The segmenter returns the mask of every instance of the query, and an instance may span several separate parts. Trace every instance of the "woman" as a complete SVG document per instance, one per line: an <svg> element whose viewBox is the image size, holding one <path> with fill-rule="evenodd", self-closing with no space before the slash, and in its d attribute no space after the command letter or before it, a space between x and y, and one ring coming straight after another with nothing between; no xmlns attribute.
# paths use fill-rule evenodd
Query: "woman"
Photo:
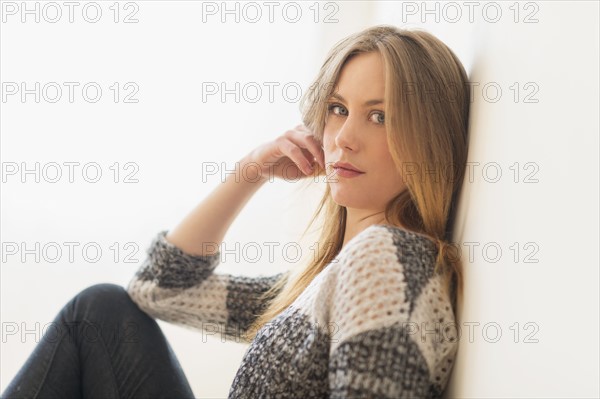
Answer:
<svg viewBox="0 0 600 399"><path fill-rule="evenodd" d="M455 326L456 300L462 289L461 264L452 247L451 229L467 156L467 130L470 99L466 71L450 49L429 33L381 25L361 31L339 42L329 54L314 83L302 100L303 124L251 151L236 165L245 169L245 179L237 181L232 173L171 232L161 231L152 243L146 259L126 289L112 284L95 284L74 297L57 316L57 325L77 324L74 334L63 331L57 340L42 340L2 397L194 397L185 376L154 318L206 331L250 343L228 394L232 398L278 397L287 398L336 397L369 397L386 398L442 396L449 377L458 345ZM289 271L270 276L249 277L215 273L220 257L219 246L231 223L252 195L273 176L281 178L326 177L326 191L310 224L323 214L323 224L317 256L296 274ZM86 339L83 328L96 325L98 340ZM135 339L127 340L122 332L133 326Z"/></svg>

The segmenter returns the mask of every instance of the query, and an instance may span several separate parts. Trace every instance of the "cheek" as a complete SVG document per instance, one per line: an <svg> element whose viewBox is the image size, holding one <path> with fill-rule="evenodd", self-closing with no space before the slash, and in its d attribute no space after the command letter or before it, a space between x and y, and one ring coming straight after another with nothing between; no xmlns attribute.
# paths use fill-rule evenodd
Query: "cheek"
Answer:
<svg viewBox="0 0 600 399"><path fill-rule="evenodd" d="M328 134L326 130L323 135L322 143L325 154L326 159L327 159L329 155L334 149L334 142L330 134Z"/></svg>
<svg viewBox="0 0 600 399"><path fill-rule="evenodd" d="M395 168L395 166L390 152L388 146L387 141L384 136L383 138L379 138L375 144L376 151L373 155L380 167L390 170L390 168Z"/></svg>
<svg viewBox="0 0 600 399"><path fill-rule="evenodd" d="M381 149L374 154L374 159L377 159L378 170L381 171L381 175L384 176L385 180L393 184L397 183L402 181L401 174L393 160L392 156L388 149L387 141L383 141L378 148Z"/></svg>

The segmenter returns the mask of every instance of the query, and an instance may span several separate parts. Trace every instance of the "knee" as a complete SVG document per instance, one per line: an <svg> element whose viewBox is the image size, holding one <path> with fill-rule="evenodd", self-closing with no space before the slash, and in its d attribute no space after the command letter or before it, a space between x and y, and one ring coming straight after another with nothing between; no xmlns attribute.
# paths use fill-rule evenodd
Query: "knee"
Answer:
<svg viewBox="0 0 600 399"><path fill-rule="evenodd" d="M100 283L88 287L80 291L75 297L80 303L84 303L89 305L100 306L117 301L127 294L124 288L120 285L109 283Z"/></svg>
<svg viewBox="0 0 600 399"><path fill-rule="evenodd" d="M126 317L130 317L140 312L136 304L132 301L124 287L116 284L108 283L100 283L88 287L80 291L72 300L70 304L74 313L79 318L83 318L89 320L95 320L108 317L113 318L117 316Z"/></svg>

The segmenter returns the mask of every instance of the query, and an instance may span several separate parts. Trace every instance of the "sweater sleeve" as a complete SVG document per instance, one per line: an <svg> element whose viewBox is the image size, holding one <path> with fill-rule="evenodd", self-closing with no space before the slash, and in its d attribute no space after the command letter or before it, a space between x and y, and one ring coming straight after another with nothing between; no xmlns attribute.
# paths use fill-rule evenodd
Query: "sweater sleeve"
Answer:
<svg viewBox="0 0 600 399"><path fill-rule="evenodd" d="M398 239L395 246L386 236L373 234L360 241L359 245L349 248L340 258L341 265L328 308L330 320L329 392L331 398L397 398L438 397L442 394L456 349L455 343L450 341L440 342L439 326L454 320L449 298L442 289L441 280L433 274L433 257L426 256L428 248L418 241L408 242L405 247L400 247ZM452 339L449 330L453 325L446 332L446 336Z"/></svg>
<svg viewBox="0 0 600 399"><path fill-rule="evenodd" d="M243 340L243 336L258 314L264 310L266 303L260 301L259 296L270 288L281 278L287 278L289 271L267 276L250 277L214 272L215 268L220 264L220 251L212 255L202 256L188 254L166 240L166 229L156 235L147 251L147 256L127 286L127 291L131 298L144 312L157 319L203 332L221 339L239 342Z"/></svg>

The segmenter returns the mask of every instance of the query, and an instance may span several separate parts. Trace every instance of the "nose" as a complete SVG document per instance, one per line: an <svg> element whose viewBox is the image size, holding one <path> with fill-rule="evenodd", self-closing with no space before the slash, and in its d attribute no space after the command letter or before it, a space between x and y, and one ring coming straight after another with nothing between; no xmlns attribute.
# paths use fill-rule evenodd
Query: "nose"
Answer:
<svg viewBox="0 0 600 399"><path fill-rule="evenodd" d="M345 149L352 151L356 151L358 146L357 139L357 135L358 127L352 117L348 117L338 131L335 136L335 143L337 147Z"/></svg>

